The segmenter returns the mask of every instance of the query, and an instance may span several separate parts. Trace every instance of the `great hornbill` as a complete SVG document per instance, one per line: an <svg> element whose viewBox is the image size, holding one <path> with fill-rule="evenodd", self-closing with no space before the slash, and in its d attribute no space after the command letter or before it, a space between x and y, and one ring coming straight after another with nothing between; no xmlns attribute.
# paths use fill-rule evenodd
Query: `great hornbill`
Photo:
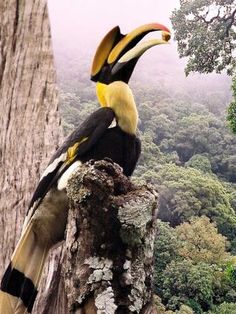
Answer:
<svg viewBox="0 0 236 314"><path fill-rule="evenodd" d="M22 234L1 283L0 300L0 314L30 313L33 307L44 263L50 248L63 239L67 220L68 202L66 191L67 182L72 173L83 163L91 159L100 160L106 157L111 159L122 167L125 175L130 176L134 169L140 153L140 142L136 136L138 114L132 92L127 83L139 58L146 50L155 45L167 43L170 37L168 29L161 24L149 24L140 27L126 35L122 35L118 26L114 28L104 37L97 50L92 64L91 79L97 83L97 95L101 108L90 115L86 121L71 134L57 151L51 159L48 166L44 172L33 195L24 224ZM153 39L136 45L149 32L162 30L162 39ZM116 121L116 127L109 127L114 120Z"/></svg>

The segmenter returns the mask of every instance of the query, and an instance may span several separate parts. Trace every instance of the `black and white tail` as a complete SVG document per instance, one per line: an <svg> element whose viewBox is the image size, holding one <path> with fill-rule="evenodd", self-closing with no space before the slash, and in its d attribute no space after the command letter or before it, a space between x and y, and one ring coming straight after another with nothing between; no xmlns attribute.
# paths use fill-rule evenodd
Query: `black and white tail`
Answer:
<svg viewBox="0 0 236 314"><path fill-rule="evenodd" d="M37 240L37 237L34 232L32 227L32 223L30 222L23 232L23 233L14 252L9 265L4 275L1 283L0 300L0 314L22 314L31 313L36 296L40 279L45 261L49 250L49 246L41 241Z"/></svg>

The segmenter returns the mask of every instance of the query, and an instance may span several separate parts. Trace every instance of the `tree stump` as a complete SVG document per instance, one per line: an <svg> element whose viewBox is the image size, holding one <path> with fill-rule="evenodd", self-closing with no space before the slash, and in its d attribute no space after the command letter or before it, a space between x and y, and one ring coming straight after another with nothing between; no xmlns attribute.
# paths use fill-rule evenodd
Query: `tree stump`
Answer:
<svg viewBox="0 0 236 314"><path fill-rule="evenodd" d="M83 313L87 314L100 313L110 314L115 313L157 313L152 305L153 294L152 289L153 267L153 251L155 232L155 220L157 208L157 196L156 192L145 186L138 187L133 185L127 177L123 175L122 169L110 160L86 163L73 175L68 184L67 192L71 203L69 212L65 243L60 263L54 273L50 285L43 307L43 313L54 313L58 314L73 313Z"/></svg>

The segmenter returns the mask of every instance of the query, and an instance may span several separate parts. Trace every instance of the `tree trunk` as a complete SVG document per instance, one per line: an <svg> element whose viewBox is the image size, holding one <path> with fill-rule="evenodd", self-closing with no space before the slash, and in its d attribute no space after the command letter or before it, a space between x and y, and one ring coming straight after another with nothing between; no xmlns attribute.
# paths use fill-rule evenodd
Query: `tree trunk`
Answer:
<svg viewBox="0 0 236 314"><path fill-rule="evenodd" d="M82 166L69 182L67 190L71 205L69 213L66 235L66 240L60 262L56 268L44 301L41 305L41 313L65 314L69 313L86 314L104 313L109 314L118 313L122 314L131 313L157 313L153 304L152 280L153 272L153 250L155 231L155 220L157 204L157 197L154 191L146 187L135 187L123 174L120 167L109 161L91 162Z"/></svg>
<svg viewBox="0 0 236 314"><path fill-rule="evenodd" d="M51 40L46 0L0 0L0 7L0 138L0 176L1 196L0 213L1 217L0 224L0 274L2 274L9 260L20 234L28 204L40 175L45 166L58 144L62 135L58 110L58 99L55 78Z"/></svg>

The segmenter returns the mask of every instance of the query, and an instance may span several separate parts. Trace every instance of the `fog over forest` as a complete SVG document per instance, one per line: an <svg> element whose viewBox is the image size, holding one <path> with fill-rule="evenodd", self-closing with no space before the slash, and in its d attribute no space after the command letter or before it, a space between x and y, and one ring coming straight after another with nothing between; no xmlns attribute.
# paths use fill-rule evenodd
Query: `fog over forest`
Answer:
<svg viewBox="0 0 236 314"><path fill-rule="evenodd" d="M86 1L78 0L49 0L49 12L50 16L54 49L58 78L59 82L70 80L74 77L89 84L91 62L97 46L100 41L109 30L116 25L120 25L122 33L126 33L141 25L155 21L163 24L171 29L171 24L170 17L173 10L179 6L179 1L175 0L162 1L146 0L147 1L122 0L115 2L111 5L111 1L105 0L98 2L90 0ZM186 78L184 71L186 60L178 58L177 46L172 34L172 39L169 45L154 47L147 52L139 61L130 82L130 85L137 83L160 87L172 94L185 93L192 97L194 101L200 99L206 99L216 92L224 108L231 98L231 80L226 74L211 74L205 75L191 74ZM147 36L154 37L160 36L157 32Z"/></svg>

